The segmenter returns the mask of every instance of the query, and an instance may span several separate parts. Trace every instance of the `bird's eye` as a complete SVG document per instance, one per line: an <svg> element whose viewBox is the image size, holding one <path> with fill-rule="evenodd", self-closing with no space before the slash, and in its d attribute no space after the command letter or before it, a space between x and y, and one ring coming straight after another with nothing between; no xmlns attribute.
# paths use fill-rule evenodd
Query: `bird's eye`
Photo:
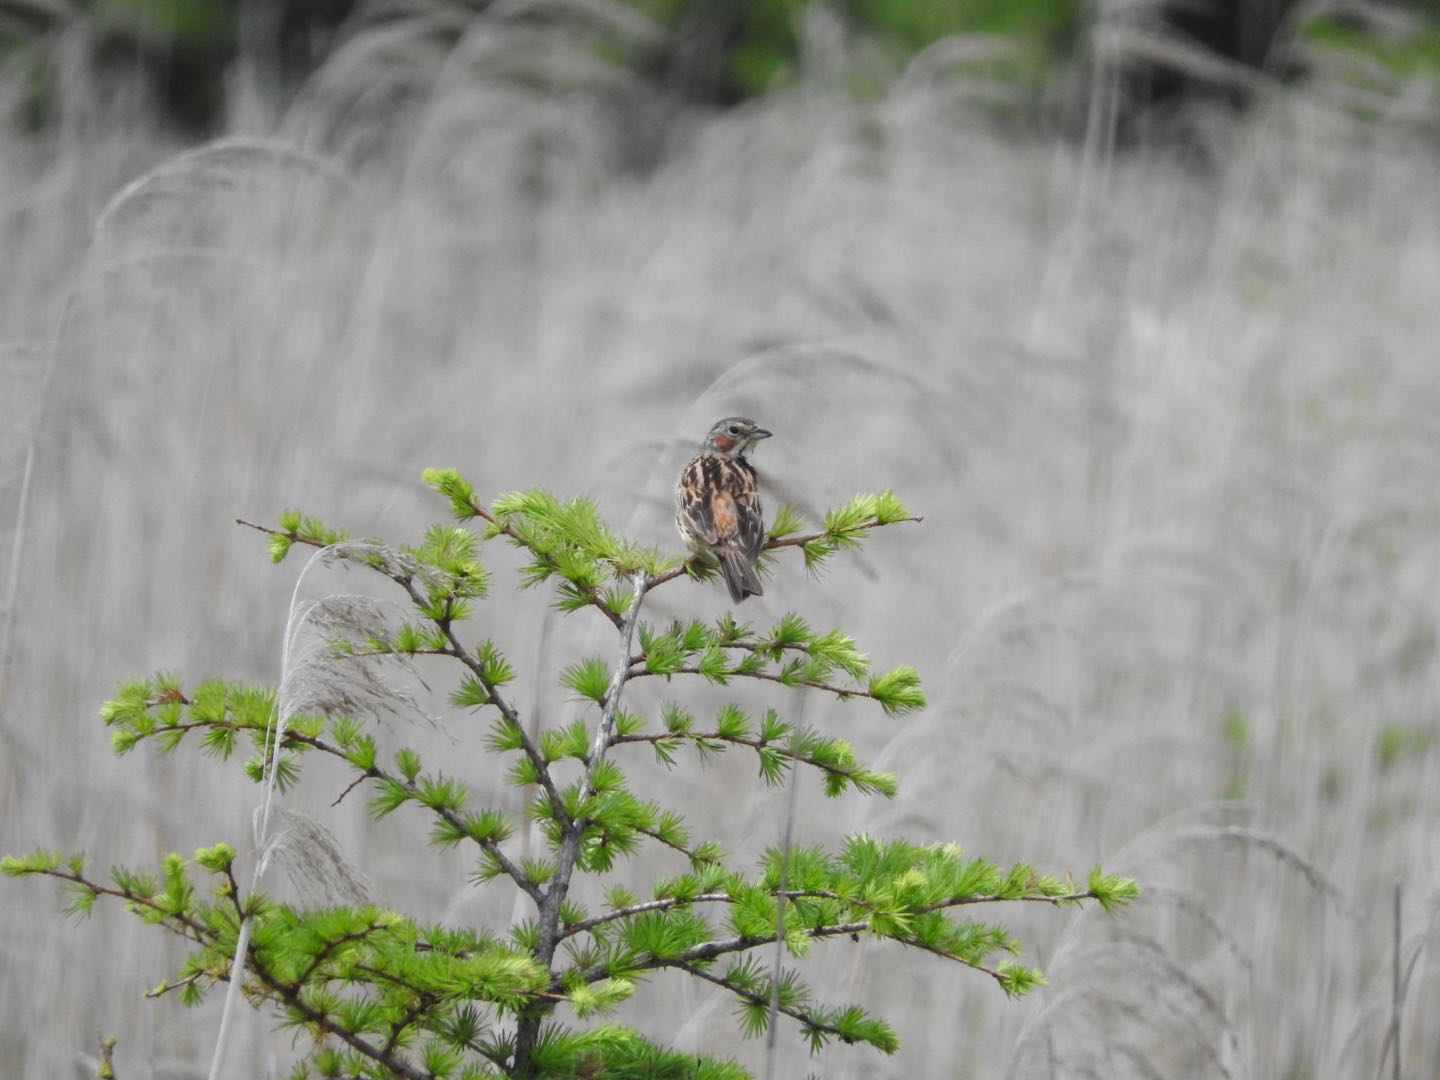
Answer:
<svg viewBox="0 0 1440 1080"><path fill-rule="evenodd" d="M738 437L741 433L739 427L736 425L730 425L727 430L727 433L731 436Z"/></svg>

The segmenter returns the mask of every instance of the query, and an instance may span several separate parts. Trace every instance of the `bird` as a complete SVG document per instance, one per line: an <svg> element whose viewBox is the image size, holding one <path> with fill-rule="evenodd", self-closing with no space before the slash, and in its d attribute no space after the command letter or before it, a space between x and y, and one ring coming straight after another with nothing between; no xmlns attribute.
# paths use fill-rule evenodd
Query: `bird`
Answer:
<svg viewBox="0 0 1440 1080"><path fill-rule="evenodd" d="M756 471L745 456L759 441L771 437L772 433L745 417L727 417L714 423L701 445L697 456L684 467L676 487L676 525L681 536L696 554L718 564L733 603L764 593L755 568L766 533Z"/></svg>

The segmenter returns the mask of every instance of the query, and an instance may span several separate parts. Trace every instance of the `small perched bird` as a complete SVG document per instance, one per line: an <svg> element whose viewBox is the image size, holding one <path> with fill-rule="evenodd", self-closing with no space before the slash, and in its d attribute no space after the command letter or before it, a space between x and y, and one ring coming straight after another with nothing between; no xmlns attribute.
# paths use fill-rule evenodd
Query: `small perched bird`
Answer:
<svg viewBox="0 0 1440 1080"><path fill-rule="evenodd" d="M682 537L697 554L718 563L733 602L740 603L748 596L764 594L755 568L766 532L758 490L756 471L744 456L757 442L772 435L749 418L731 417L719 421L709 430L698 455L684 468L676 488L676 525Z"/></svg>

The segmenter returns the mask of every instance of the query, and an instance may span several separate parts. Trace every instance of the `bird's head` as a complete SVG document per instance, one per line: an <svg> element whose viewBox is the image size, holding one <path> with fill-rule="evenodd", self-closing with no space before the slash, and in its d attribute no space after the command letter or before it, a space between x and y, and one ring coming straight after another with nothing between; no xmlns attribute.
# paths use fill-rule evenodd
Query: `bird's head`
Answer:
<svg viewBox="0 0 1440 1080"><path fill-rule="evenodd" d="M720 420L712 426L702 446L702 452L730 459L740 458L759 441L771 436L772 432L760 427L752 420L741 417L731 417Z"/></svg>

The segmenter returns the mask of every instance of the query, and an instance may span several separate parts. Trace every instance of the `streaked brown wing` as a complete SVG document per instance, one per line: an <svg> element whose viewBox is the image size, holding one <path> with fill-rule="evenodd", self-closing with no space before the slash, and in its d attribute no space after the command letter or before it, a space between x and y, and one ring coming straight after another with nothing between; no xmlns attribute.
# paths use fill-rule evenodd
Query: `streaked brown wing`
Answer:
<svg viewBox="0 0 1440 1080"><path fill-rule="evenodd" d="M738 546L752 563L756 560L765 538L763 511L758 491L758 483L755 471L746 461L728 462L732 469L732 481L728 486L732 496L731 506L735 520L732 534Z"/></svg>
<svg viewBox="0 0 1440 1080"><path fill-rule="evenodd" d="M712 547L718 540L711 498L706 494L712 485L712 480L706 476L707 458L702 456L691 461L684 470L677 488L677 519L683 522L682 531L688 531Z"/></svg>

